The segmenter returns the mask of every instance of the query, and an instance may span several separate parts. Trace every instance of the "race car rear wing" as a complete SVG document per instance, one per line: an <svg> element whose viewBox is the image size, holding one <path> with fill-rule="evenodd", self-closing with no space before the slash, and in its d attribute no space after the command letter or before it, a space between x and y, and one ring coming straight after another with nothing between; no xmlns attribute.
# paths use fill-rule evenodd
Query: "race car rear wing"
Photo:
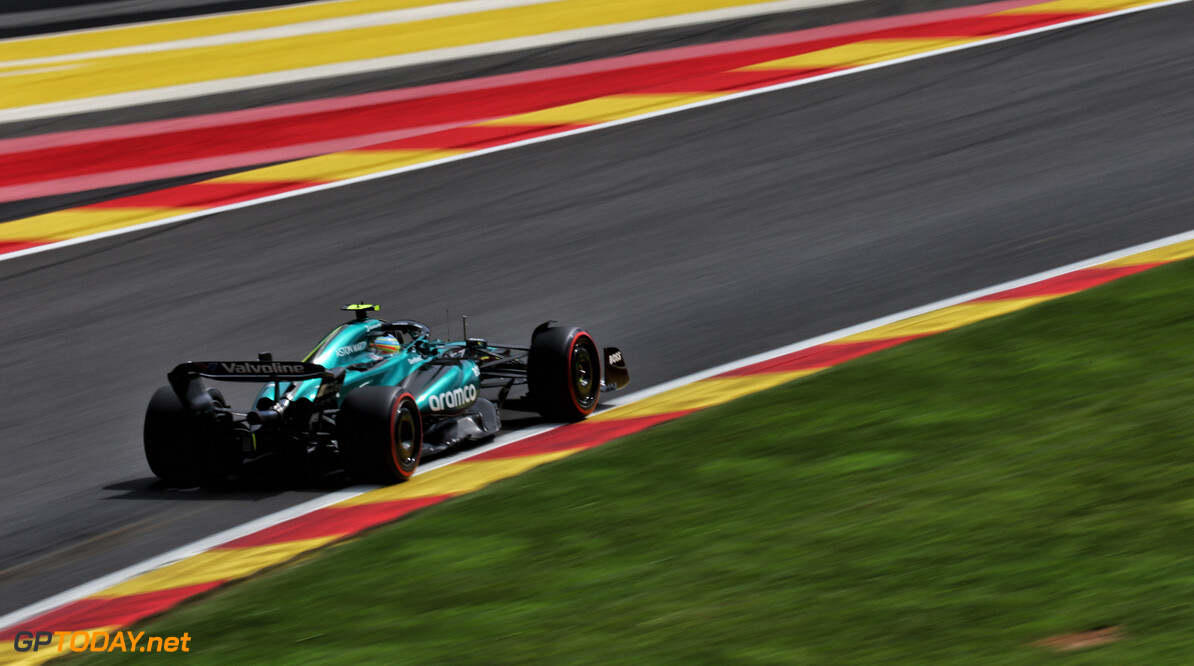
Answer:
<svg viewBox="0 0 1194 666"><path fill-rule="evenodd" d="M167 375L173 385L175 378L203 377L225 381L242 381L246 382L279 380L284 381L300 381L321 378L327 371L322 365L304 362L266 361L193 362L181 364Z"/></svg>
<svg viewBox="0 0 1194 666"><path fill-rule="evenodd" d="M322 380L318 396L336 393L346 373L343 368L327 368L318 364L294 361L273 361L267 357L260 361L191 362L178 365L167 375L169 384L182 401L196 411L211 411L212 400L199 378L207 378L221 381L242 382L272 382L277 386L279 382L294 382L318 379Z"/></svg>

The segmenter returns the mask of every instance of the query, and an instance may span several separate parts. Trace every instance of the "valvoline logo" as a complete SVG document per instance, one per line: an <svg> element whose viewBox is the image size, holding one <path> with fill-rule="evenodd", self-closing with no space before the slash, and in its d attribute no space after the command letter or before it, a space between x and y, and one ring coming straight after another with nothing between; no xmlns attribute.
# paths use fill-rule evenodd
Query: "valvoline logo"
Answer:
<svg viewBox="0 0 1194 666"><path fill-rule="evenodd" d="M200 372L211 374L228 375L254 375L277 374L301 374L307 372L308 368L302 363L271 362L195 362Z"/></svg>

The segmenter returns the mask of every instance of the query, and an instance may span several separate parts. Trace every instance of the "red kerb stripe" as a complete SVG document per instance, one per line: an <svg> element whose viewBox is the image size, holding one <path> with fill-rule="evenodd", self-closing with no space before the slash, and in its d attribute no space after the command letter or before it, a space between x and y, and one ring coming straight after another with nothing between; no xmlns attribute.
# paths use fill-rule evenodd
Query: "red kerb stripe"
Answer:
<svg viewBox="0 0 1194 666"><path fill-rule="evenodd" d="M595 447L617 438L638 432L657 424L672 420L691 412L682 411L650 416L596 421L584 421L569 425L498 448L468 459L469 461L490 460L550 453L564 450Z"/></svg>
<svg viewBox="0 0 1194 666"><path fill-rule="evenodd" d="M0 641L11 641L18 631L72 631L114 626L127 626L143 618L168 610L184 600L217 587L226 581L216 581L201 584L107 599L91 598L81 599L36 617L0 632Z"/></svg>
<svg viewBox="0 0 1194 666"><path fill-rule="evenodd" d="M921 336L906 336L901 337L852 343L829 343L815 346L772 359L767 360L723 373L721 376L741 376L767 373L788 372L833 366L866 355L898 345Z"/></svg>
<svg viewBox="0 0 1194 666"><path fill-rule="evenodd" d="M0 241L0 254L5 254L45 244L50 241L32 241Z"/></svg>
<svg viewBox="0 0 1194 666"><path fill-rule="evenodd" d="M1056 14L1045 13L1039 14L989 15L924 23L919 25L902 27L882 30L859 36L865 39L921 38L946 37L988 37L1009 34L1056 23L1073 20L1086 14Z"/></svg>
<svg viewBox="0 0 1194 666"><path fill-rule="evenodd" d="M453 495L439 495L427 497L415 498L339 507L327 507L282 523L224 544L219 549L250 547L307 539L339 535L351 535L372 527L392 521L424 507L439 503Z"/></svg>
<svg viewBox="0 0 1194 666"><path fill-rule="evenodd" d="M306 182L247 182L243 183L229 182L203 182L173 187L131 196L90 204L85 208L175 207L211 207L241 202L316 185L318 181Z"/></svg>
<svg viewBox="0 0 1194 666"><path fill-rule="evenodd" d="M989 301L1057 295L1077 292L1161 265L1156 263L1109 268L1095 268L1083 269L1031 284L999 292L977 299L979 301Z"/></svg>

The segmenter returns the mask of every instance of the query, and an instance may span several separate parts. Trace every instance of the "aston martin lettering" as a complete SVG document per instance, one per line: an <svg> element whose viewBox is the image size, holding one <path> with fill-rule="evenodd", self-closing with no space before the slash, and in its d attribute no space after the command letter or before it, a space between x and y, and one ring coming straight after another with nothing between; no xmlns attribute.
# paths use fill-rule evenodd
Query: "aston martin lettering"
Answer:
<svg viewBox="0 0 1194 666"><path fill-rule="evenodd" d="M300 363L266 362L258 363L246 362L244 363L220 363L220 369L227 374L244 374L257 375L280 374L302 374L308 371L308 367Z"/></svg>
<svg viewBox="0 0 1194 666"><path fill-rule="evenodd" d="M363 351L367 346L367 342L363 341L350 345L344 346L337 350L337 356L341 358Z"/></svg>
<svg viewBox="0 0 1194 666"><path fill-rule="evenodd" d="M441 411L445 409L453 409L471 404L477 398L477 389L475 385L468 385L466 387L431 395L429 398L429 406L432 411Z"/></svg>

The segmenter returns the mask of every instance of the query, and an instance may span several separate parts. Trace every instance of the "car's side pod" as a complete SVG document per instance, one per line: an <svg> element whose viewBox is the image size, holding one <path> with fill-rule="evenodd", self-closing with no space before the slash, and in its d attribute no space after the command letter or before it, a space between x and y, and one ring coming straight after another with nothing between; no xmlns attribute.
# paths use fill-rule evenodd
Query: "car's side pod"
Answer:
<svg viewBox="0 0 1194 666"><path fill-rule="evenodd" d="M613 347L606 347L603 351L604 362L603 383L603 390L612 391L625 387L629 382L629 375L623 354L620 349Z"/></svg>

